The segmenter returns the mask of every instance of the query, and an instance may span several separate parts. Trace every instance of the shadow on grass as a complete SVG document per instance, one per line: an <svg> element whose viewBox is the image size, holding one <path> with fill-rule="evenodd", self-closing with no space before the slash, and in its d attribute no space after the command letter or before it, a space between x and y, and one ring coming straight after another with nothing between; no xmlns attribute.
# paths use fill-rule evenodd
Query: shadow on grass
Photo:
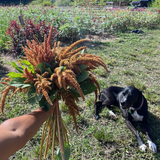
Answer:
<svg viewBox="0 0 160 160"><path fill-rule="evenodd" d="M99 40L93 40L95 41L89 40L91 41L87 41L83 42L76 46L79 47L86 46L86 48L91 49L97 50L101 50L105 48L103 47L107 47L111 45L110 44L109 40L107 41L104 40L103 42L97 41ZM60 46L63 47L68 47L75 42L79 40L72 40L74 41L68 40L63 40L65 41L61 41ZM88 39L87 37L86 39Z"/></svg>
<svg viewBox="0 0 160 160"><path fill-rule="evenodd" d="M0 65L0 80L3 76L4 77L9 73L9 69L6 67L2 65Z"/></svg>
<svg viewBox="0 0 160 160"><path fill-rule="evenodd" d="M160 118L154 115L153 113L149 112L148 113L148 120L151 136L152 138L154 143L156 144L157 148L157 152L158 153L154 154L155 158L160 158Z"/></svg>
<svg viewBox="0 0 160 160"><path fill-rule="evenodd" d="M110 46L110 42L103 42L93 41L95 42L91 41L87 41L82 43L81 42L80 46L85 46L90 49L93 49L93 47L95 51L96 50L104 49L104 47Z"/></svg>
<svg viewBox="0 0 160 160"><path fill-rule="evenodd" d="M87 120L83 118L82 119L78 119L77 121L78 127L80 130L83 130L89 127L89 124Z"/></svg>
<svg viewBox="0 0 160 160"><path fill-rule="evenodd" d="M157 148L157 153L152 154L156 157L154 158L159 158L160 156L160 118L153 114L154 113L148 112L148 119L149 129L151 136L152 139L155 144L156 144ZM139 124L135 124L135 126L138 132L142 132L145 136L145 132L144 131ZM136 139L135 142L136 144Z"/></svg>

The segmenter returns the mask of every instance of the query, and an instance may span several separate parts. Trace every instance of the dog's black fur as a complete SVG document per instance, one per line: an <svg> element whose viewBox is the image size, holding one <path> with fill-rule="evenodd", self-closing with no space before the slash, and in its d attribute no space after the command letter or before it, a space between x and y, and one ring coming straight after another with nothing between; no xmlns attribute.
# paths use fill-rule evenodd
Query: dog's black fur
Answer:
<svg viewBox="0 0 160 160"><path fill-rule="evenodd" d="M145 129L148 140L149 147L152 151L153 152L157 152L157 150L156 145L152 142L151 137L149 131L148 122L148 107L147 102L145 98L140 90L132 86L126 87L125 88L114 86L112 86L108 88L103 90L102 91L99 96L99 101L95 103L94 108L94 118L97 120L99 117L99 113L100 113L103 106L105 106L109 107L113 105L116 106L118 106L120 110L123 117L124 118L125 118L126 123L131 132L134 134L137 139L138 144L140 149L144 151L145 151L146 147L146 146L143 142L140 136L136 130L134 126L134 123L137 122L141 123L142 127Z"/></svg>

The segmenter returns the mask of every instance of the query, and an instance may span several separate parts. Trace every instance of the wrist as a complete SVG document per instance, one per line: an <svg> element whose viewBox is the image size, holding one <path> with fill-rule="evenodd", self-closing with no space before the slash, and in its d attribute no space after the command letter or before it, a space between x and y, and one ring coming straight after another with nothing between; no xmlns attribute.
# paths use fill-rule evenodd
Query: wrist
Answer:
<svg viewBox="0 0 160 160"><path fill-rule="evenodd" d="M34 111L36 111L41 112L46 115L49 116L51 116L53 113L53 106L50 106L50 109L47 111L40 107Z"/></svg>
<svg viewBox="0 0 160 160"><path fill-rule="evenodd" d="M39 108L33 111L33 113L45 116L45 117L49 117L50 115L49 111L45 111L44 109L39 107Z"/></svg>

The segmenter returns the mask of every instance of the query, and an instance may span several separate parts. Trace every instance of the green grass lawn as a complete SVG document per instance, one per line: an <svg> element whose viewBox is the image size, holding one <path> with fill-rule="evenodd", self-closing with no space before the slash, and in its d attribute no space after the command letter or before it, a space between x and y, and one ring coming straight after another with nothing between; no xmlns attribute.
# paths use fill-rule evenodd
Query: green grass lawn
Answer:
<svg viewBox="0 0 160 160"><path fill-rule="evenodd" d="M85 102L81 101L79 104L80 112L81 116L77 118L79 133L77 134L71 117L66 114L66 109L63 103L61 103L62 115L71 133L70 140L71 155L70 160L145 160L156 160L160 159L160 105L160 82L159 78L160 72L160 62L159 64L160 56L160 29L150 30L144 29L145 34L120 33L114 36L118 37L110 41L103 42L93 41L82 44L87 46L86 52L89 53L99 55L102 57L108 68L108 73L101 67L95 70L94 73L102 89L114 85L125 87L129 85L133 85L141 90L147 99L149 108L149 123L154 143L157 145L158 153L154 154L147 148L147 152L141 152L138 148L136 139L129 130L126 125L124 120L121 116L119 111L114 106L113 110L119 119L114 120L110 117L107 108L104 109L100 115L101 117L98 121L94 120L93 115L94 110L93 106L95 97L94 94L88 95ZM27 98L21 93L14 95L11 101L9 97L8 97L5 104L4 116L0 114L0 123L7 119L27 113L38 107L38 105L32 106L27 103ZM33 138L27 143L25 147L13 155L10 159L21 160L38 160L38 154L42 132L42 127ZM6 58L0 68L0 70L3 71L3 75L8 72L5 67L9 65L9 63ZM147 145L147 140L145 136L138 127L138 129L146 145ZM49 151L47 160L50 160L51 152ZM0 85L1 89L0 90L4 90L4 86Z"/></svg>

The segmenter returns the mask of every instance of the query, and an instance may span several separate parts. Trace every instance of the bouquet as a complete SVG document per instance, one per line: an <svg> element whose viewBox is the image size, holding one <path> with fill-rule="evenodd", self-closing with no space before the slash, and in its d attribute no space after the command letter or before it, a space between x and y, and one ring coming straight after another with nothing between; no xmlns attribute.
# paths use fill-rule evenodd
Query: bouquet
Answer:
<svg viewBox="0 0 160 160"><path fill-rule="evenodd" d="M43 128L43 132L41 141L40 154L40 159L42 159L42 147L44 144L46 145L44 154L44 158L46 157L48 148L52 148L52 160L53 158L55 145L60 145L62 159L65 160L65 150L64 152L65 143L69 143L68 140L68 130L62 118L61 113L59 106L59 101L63 100L69 112L68 112L73 118L76 130L78 133L78 129L76 121L76 115L80 115L79 110L77 103L80 97L85 101L85 95L95 92L96 98L97 100L97 91L101 92L100 91L100 87L95 77L91 72L91 71L99 66L103 66L107 72L107 68L101 57L99 56L84 53L86 46L81 47L74 49L77 45L81 43L90 40L86 39L83 39L75 42L68 47L60 47L60 42L51 43L52 29L51 26L49 36L44 35L44 41L41 45L36 38L30 42L28 39L27 42L28 47L23 47L26 56L16 62L18 63L12 62L13 66L18 72L9 72L8 77L2 78L2 84L6 85L6 88L1 92L2 96L1 103L1 112L4 114L3 110L6 97L10 91L12 91L11 98L14 94L18 92L22 92L28 95L28 102L32 104L38 102L40 107L44 109L45 111L49 110L50 106L54 107L53 115L44 123Z"/></svg>

